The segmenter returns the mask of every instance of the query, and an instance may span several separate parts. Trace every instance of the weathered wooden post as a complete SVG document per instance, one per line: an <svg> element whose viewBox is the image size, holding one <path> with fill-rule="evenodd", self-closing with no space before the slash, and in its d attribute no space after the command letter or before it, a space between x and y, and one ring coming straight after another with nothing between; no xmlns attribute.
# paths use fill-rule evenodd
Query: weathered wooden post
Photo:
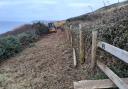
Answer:
<svg viewBox="0 0 128 89"><path fill-rule="evenodd" d="M72 30L72 25L70 25L70 30Z"/></svg>
<svg viewBox="0 0 128 89"><path fill-rule="evenodd" d="M72 26L71 24L68 28L66 34L67 32L67 40L70 41L70 31L72 27Z"/></svg>
<svg viewBox="0 0 128 89"><path fill-rule="evenodd" d="M73 48L73 55L74 67L78 66L77 65L76 53L75 48Z"/></svg>
<svg viewBox="0 0 128 89"><path fill-rule="evenodd" d="M84 41L85 41L83 32L81 28L81 24L79 24L80 37L80 63L83 64L85 60L85 46Z"/></svg>
<svg viewBox="0 0 128 89"><path fill-rule="evenodd" d="M79 29L82 29L82 25L80 23L79 25Z"/></svg>
<svg viewBox="0 0 128 89"><path fill-rule="evenodd" d="M65 30L66 34L66 41L68 41L68 30L67 29Z"/></svg>
<svg viewBox="0 0 128 89"><path fill-rule="evenodd" d="M69 35L69 39L71 43L71 46L73 46L73 42L72 33L72 25L70 25Z"/></svg>
<svg viewBox="0 0 128 89"><path fill-rule="evenodd" d="M73 47L73 38L72 34L73 36L71 29L70 32L70 37L71 43L71 47Z"/></svg>
<svg viewBox="0 0 128 89"><path fill-rule="evenodd" d="M92 34L92 45L91 58L91 68L93 69L95 67L96 63L96 55L97 43L97 31L93 31Z"/></svg>
<svg viewBox="0 0 128 89"><path fill-rule="evenodd" d="M69 40L69 29L66 29L67 39L68 42Z"/></svg>

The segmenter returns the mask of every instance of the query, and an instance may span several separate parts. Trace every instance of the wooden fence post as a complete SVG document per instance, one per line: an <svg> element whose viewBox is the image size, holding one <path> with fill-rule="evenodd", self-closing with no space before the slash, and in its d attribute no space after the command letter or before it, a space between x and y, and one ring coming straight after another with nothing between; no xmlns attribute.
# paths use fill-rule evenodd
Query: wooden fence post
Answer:
<svg viewBox="0 0 128 89"><path fill-rule="evenodd" d="M92 34L92 45L91 58L91 68L93 69L95 67L96 63L96 55L97 43L97 31L93 31Z"/></svg>
<svg viewBox="0 0 128 89"><path fill-rule="evenodd" d="M67 41L69 41L69 29L66 30L67 36Z"/></svg>
<svg viewBox="0 0 128 89"><path fill-rule="evenodd" d="M69 41L70 39L70 26L72 25L68 26L66 30L67 36L67 42L71 42Z"/></svg>
<svg viewBox="0 0 128 89"><path fill-rule="evenodd" d="M85 60L85 49L84 40L85 40L84 37L83 32L80 28L80 63L83 64Z"/></svg>
<svg viewBox="0 0 128 89"><path fill-rule="evenodd" d="M73 48L73 55L74 67L78 66L77 65L76 53L75 48Z"/></svg>
<svg viewBox="0 0 128 89"><path fill-rule="evenodd" d="M82 27L80 23L79 26L79 30L83 28Z"/></svg>
<svg viewBox="0 0 128 89"><path fill-rule="evenodd" d="M70 25L70 31L72 29L72 25Z"/></svg>
<svg viewBox="0 0 128 89"><path fill-rule="evenodd" d="M72 31L70 29L70 37L71 43L71 47L73 47L73 40Z"/></svg>

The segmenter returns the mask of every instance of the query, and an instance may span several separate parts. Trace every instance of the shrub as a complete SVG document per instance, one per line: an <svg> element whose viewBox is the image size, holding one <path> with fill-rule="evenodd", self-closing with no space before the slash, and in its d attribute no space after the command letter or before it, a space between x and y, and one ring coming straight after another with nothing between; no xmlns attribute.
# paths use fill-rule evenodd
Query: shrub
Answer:
<svg viewBox="0 0 128 89"><path fill-rule="evenodd" d="M2 47L4 46L0 44L0 57L2 57L4 55L5 51L4 47Z"/></svg>
<svg viewBox="0 0 128 89"><path fill-rule="evenodd" d="M34 22L32 26L35 30L36 28L36 34L40 35L44 34L48 34L49 32L49 31L48 27L44 25L44 24L40 22L36 22L35 24Z"/></svg>
<svg viewBox="0 0 128 89"><path fill-rule="evenodd" d="M8 34L9 33L2 35L4 36L0 36L3 38L0 38L0 59L6 59L10 57L15 55L17 53L21 51L21 49L22 49L27 46L31 46L29 47L34 46L30 44L37 41L38 41L40 35L41 36L43 34L47 34L49 31L48 27L43 24L44 23L38 22L36 23L31 24L33 25L24 25L23 27L19 28L16 30L15 30ZM6 36L8 35L13 35L11 36Z"/></svg>
<svg viewBox="0 0 128 89"><path fill-rule="evenodd" d="M16 38L18 37L12 36L6 36L8 37L1 38L0 41L0 57L1 59L5 59L16 54L17 53L21 51L21 45L19 39Z"/></svg>
<svg viewBox="0 0 128 89"><path fill-rule="evenodd" d="M10 35L16 35L20 34L24 32L32 31L36 31L36 34L40 35L45 34L47 34L49 31L48 27L42 22L38 21L39 22L35 22L32 24L25 24L17 28L12 31L10 31L0 35L1 37L5 36L3 37Z"/></svg>
<svg viewBox="0 0 128 89"><path fill-rule="evenodd" d="M39 37L36 33L35 31L28 31L30 32L25 32L18 35L18 37L22 45L29 45L27 44L32 43L38 40L39 38Z"/></svg>

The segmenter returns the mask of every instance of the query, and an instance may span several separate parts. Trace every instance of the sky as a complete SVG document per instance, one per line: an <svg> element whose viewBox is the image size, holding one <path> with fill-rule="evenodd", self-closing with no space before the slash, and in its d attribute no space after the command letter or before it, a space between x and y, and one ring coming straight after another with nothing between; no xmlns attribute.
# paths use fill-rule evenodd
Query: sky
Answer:
<svg viewBox="0 0 128 89"><path fill-rule="evenodd" d="M90 6L94 10L95 10L99 8L104 6L103 2L107 3L105 4L107 5L115 3L119 2L117 1L119 0L0 0L0 21L27 21L44 20L63 20L72 17L78 16L86 13L91 12ZM121 0L119 1L124 1L125 0Z"/></svg>

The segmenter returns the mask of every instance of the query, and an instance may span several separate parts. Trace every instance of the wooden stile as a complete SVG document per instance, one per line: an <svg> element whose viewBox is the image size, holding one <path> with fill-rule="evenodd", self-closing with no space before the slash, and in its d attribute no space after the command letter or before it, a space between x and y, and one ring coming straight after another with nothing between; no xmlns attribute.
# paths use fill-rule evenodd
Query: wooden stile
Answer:
<svg viewBox="0 0 128 89"><path fill-rule="evenodd" d="M100 43L99 41L97 46L111 54L125 62L128 63L128 52L119 48L116 47L104 42L100 41Z"/></svg>
<svg viewBox="0 0 128 89"><path fill-rule="evenodd" d="M128 89L128 84L127 84L113 72L112 73L112 69L111 71L107 66L102 63L98 61L97 62L97 66L110 78L116 85L118 87L121 89Z"/></svg>
<svg viewBox="0 0 128 89"><path fill-rule="evenodd" d="M104 89L109 88L117 88L117 86L109 79L104 79L102 80L86 80L78 81L73 83L74 85L74 89L103 89L106 88ZM128 78L121 78L124 82L128 84Z"/></svg>
<svg viewBox="0 0 128 89"><path fill-rule="evenodd" d="M85 80L77 82L74 82L74 89L92 89L107 88L114 88L118 87L120 89L128 89L128 78L120 78L110 69L105 65L99 61L97 60L96 59L96 51L97 47L101 48L102 49L116 57L127 63L128 63L128 52L126 51L111 45L107 43L101 41L97 43L97 31L93 31L92 34L93 35L92 38L92 48L91 55L92 53L91 60L91 64L92 70L95 66L96 64L109 78L110 79L102 80ZM83 47L84 43L83 45L82 41L83 43L82 32L80 29L80 58L82 63L83 61L83 52L85 52L85 49L84 51L82 50L84 46Z"/></svg>

